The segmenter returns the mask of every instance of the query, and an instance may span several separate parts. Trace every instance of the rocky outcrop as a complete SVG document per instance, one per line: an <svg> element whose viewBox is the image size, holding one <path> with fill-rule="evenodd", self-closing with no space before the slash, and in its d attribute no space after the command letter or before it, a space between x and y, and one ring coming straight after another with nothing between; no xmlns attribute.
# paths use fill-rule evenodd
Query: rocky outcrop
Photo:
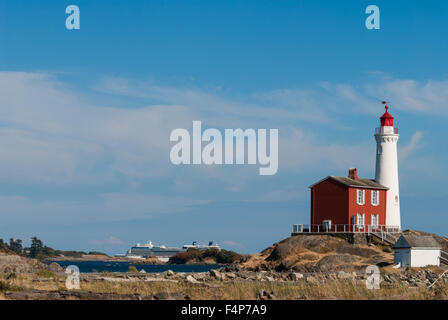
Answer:
<svg viewBox="0 0 448 320"><path fill-rule="evenodd" d="M354 244L348 239L330 235L305 235L296 235L285 239L264 250L258 254L252 256L243 263L240 264L240 269L258 271L263 270L271 270L287 272L291 271L304 272L322 272L343 270L348 271L358 270L373 264L381 266L386 266L392 264L394 255L390 252L385 252L382 247L360 243Z"/></svg>
<svg viewBox="0 0 448 320"><path fill-rule="evenodd" d="M18 274L25 273L33 273L46 268L48 266L34 259L30 259L19 256L18 255L0 254L0 273L14 273Z"/></svg>
<svg viewBox="0 0 448 320"><path fill-rule="evenodd" d="M0 253L0 273L11 274L19 274L34 273L40 270L47 270L56 273L63 273L64 269L60 265L56 263L46 264L34 259L27 258L19 256L20 255Z"/></svg>

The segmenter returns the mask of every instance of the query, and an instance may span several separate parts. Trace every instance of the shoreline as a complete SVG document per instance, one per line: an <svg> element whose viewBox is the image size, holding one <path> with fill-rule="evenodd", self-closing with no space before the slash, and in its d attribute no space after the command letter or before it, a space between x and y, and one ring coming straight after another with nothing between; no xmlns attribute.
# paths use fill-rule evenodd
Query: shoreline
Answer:
<svg viewBox="0 0 448 320"><path fill-rule="evenodd" d="M5 299L20 300L28 299L57 300L174 300L206 300L210 299L233 300L317 300L336 299L340 300L395 299L448 299L448 277L444 277L435 284L435 290L428 287L439 278L441 270L422 269L418 270L406 270L395 272L382 272L381 277L380 289L372 290L366 287L367 275L363 272L330 272L308 273L265 271L232 271L223 269L197 273L168 271L152 274L145 274L128 272L104 273L80 273L80 289L70 291L65 287L66 275L60 272L44 275L28 274L7 280L10 288L2 293Z"/></svg>

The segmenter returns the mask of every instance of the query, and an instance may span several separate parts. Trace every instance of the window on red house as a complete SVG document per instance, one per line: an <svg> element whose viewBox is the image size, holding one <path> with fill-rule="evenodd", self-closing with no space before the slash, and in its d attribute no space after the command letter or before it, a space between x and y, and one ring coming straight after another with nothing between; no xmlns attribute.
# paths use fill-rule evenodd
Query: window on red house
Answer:
<svg viewBox="0 0 448 320"><path fill-rule="evenodd" d="M371 217L371 225L374 226L378 226L379 222L379 215L376 215L372 214Z"/></svg>
<svg viewBox="0 0 448 320"><path fill-rule="evenodd" d="M375 190L372 190L371 193L371 204L375 206L379 205L379 191Z"/></svg>
<svg viewBox="0 0 448 320"><path fill-rule="evenodd" d="M364 205L365 201L365 190L357 190L357 204L362 205Z"/></svg>
<svg viewBox="0 0 448 320"><path fill-rule="evenodd" d="M357 214L356 219L356 223L358 227L361 227L365 225L365 214Z"/></svg>

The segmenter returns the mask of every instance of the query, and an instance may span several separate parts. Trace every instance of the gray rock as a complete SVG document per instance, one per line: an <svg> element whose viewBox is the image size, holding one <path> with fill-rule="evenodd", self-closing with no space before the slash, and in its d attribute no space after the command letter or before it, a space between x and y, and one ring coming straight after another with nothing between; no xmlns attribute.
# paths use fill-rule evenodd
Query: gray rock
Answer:
<svg viewBox="0 0 448 320"><path fill-rule="evenodd" d="M258 300L276 300L276 298L273 292L268 292L262 289L261 289L258 294L257 296Z"/></svg>
<svg viewBox="0 0 448 320"><path fill-rule="evenodd" d="M173 276L175 273L171 270L167 270L166 273L167 276Z"/></svg>
<svg viewBox="0 0 448 320"><path fill-rule="evenodd" d="M191 275L197 280L201 280L203 281L207 279L208 275L207 273L201 272L199 273L195 273Z"/></svg>
<svg viewBox="0 0 448 320"><path fill-rule="evenodd" d="M211 277L212 277L218 280L222 280L223 278L223 274L215 269L211 269L209 272Z"/></svg>
<svg viewBox="0 0 448 320"><path fill-rule="evenodd" d="M303 274L301 273L293 272L295 273L290 273L289 276L290 280L295 281L297 281L304 278Z"/></svg>
<svg viewBox="0 0 448 320"><path fill-rule="evenodd" d="M47 268L47 270L48 270L55 273L60 273L64 272L64 268L62 268L58 263L52 262L54 263L49 264Z"/></svg>
<svg viewBox="0 0 448 320"><path fill-rule="evenodd" d="M318 284L319 282L319 280L315 277L311 276L307 276L306 279L307 282L313 284Z"/></svg>
<svg viewBox="0 0 448 320"><path fill-rule="evenodd" d="M190 283L199 283L199 281L195 279L192 275L188 275L186 278L186 281Z"/></svg>

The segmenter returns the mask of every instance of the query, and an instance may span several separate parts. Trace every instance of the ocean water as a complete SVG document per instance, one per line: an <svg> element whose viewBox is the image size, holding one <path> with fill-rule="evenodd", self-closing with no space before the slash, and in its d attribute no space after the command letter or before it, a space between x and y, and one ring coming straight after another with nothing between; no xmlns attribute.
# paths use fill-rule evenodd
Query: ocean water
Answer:
<svg viewBox="0 0 448 320"><path fill-rule="evenodd" d="M169 270L176 272L207 272L212 269L218 269L226 265L145 265L135 264L131 262L117 261L68 261L50 261L57 263L64 268L70 265L76 265L80 270L80 272L85 273L100 272L104 271L111 272L127 272L130 266L135 266L138 271L143 270L148 273L154 273L163 272Z"/></svg>

